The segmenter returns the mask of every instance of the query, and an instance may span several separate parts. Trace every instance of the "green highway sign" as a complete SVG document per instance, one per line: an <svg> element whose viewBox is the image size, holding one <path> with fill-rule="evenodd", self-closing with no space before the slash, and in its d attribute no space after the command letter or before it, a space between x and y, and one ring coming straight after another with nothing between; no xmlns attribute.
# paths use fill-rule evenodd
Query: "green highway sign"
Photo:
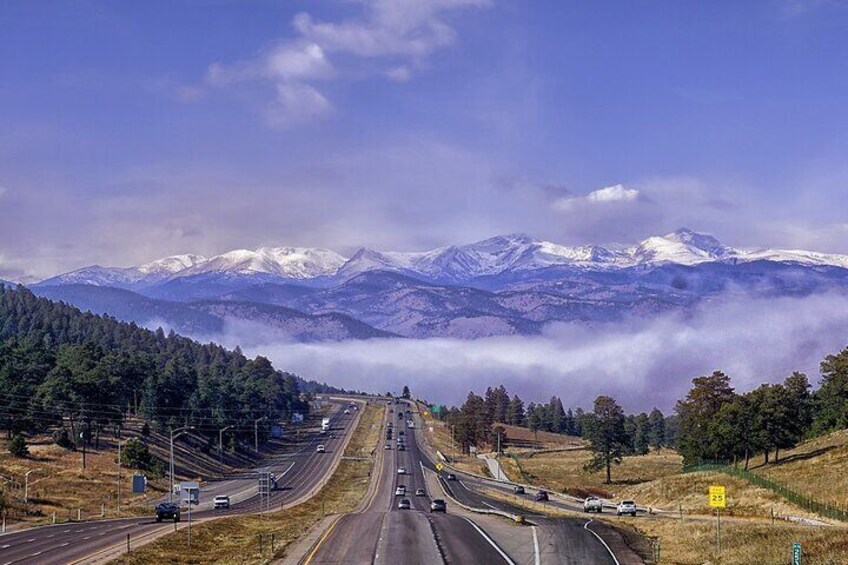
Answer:
<svg viewBox="0 0 848 565"><path fill-rule="evenodd" d="M795 542L793 545L793 565L801 565L802 561L802 548L801 543Z"/></svg>

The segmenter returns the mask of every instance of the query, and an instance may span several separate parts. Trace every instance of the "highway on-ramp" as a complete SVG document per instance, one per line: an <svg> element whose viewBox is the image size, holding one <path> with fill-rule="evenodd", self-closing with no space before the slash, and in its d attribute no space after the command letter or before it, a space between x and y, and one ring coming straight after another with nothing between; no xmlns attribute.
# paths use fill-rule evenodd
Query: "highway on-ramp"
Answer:
<svg viewBox="0 0 848 565"><path fill-rule="evenodd" d="M132 544L173 529L174 523L156 523L151 513L151 517L115 519L81 522L71 522L27 529L0 535L0 565L25 564L53 565L91 562L116 547L125 546L128 534ZM341 453L346 437L351 433L358 418L356 411L345 415L336 404L336 411L331 420L332 434L309 433L299 444L295 452L266 460L258 470L273 470L279 477L280 490L272 491L268 505L272 510L298 501L324 481ZM258 512L265 509L258 495L258 477L255 472L241 475L237 478L211 482L202 486L201 493L204 502L197 511L192 512L192 520L238 514ZM215 495L230 495L235 501L230 510L204 509ZM317 444L324 444L327 452L319 454L316 450ZM188 516L183 512L181 527L185 527Z"/></svg>

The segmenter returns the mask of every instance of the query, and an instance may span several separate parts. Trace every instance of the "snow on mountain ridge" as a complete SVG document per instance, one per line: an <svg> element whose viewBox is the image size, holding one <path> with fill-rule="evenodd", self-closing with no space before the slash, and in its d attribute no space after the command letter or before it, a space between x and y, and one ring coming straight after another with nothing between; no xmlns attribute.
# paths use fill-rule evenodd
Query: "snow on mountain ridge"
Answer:
<svg viewBox="0 0 848 565"><path fill-rule="evenodd" d="M384 270L422 276L432 280L461 281L513 271L521 271L560 266L597 270L617 269L643 265L677 264L689 266L707 262L743 262L760 261L790 262L811 266L832 266L848 268L848 255L836 255L797 250L739 249L726 246L713 236L682 228L666 235L650 237L631 247L609 248L595 245L565 246L548 241L534 239L524 234L503 235L468 244L448 246L422 252L384 252L362 247L348 259L329 249L294 247L263 247L255 250L239 249L208 258L196 255L178 255L157 260L137 267L121 268L87 267L46 280L38 284L84 284L127 287L204 274L220 274L230 276L249 276L264 274L287 279L303 280L324 277L347 279L367 271Z"/></svg>

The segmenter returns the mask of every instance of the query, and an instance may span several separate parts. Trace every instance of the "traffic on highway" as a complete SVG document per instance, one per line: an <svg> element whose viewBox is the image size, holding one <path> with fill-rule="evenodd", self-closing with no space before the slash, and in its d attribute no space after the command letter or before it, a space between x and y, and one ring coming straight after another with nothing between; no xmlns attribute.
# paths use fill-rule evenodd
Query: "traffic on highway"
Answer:
<svg viewBox="0 0 848 565"><path fill-rule="evenodd" d="M325 422L333 437L324 429L308 434L300 441L295 450L264 461L262 465L250 473L241 473L236 477L210 481L202 485L201 502L192 509L192 519L200 521L230 515L280 509L309 497L328 476L358 418L359 411L344 413L342 402L331 405L332 416ZM51 565L92 562L116 552L125 551L128 538L131 545L140 544L177 527L187 527L187 506L164 500L151 509L149 517L102 520L85 522L71 522L16 531L0 536L0 562L4 565L31 563ZM274 472L277 486L266 499L259 496L257 476L263 472ZM324 448L320 451L315 448L320 445Z"/></svg>

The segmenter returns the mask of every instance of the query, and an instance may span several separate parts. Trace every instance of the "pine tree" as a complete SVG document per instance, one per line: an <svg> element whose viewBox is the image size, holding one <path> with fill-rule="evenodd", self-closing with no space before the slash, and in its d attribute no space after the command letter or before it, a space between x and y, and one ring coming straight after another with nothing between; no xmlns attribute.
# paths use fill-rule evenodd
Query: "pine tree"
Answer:
<svg viewBox="0 0 848 565"><path fill-rule="evenodd" d="M649 452L650 444L649 440L651 432L649 418L646 413L640 413L635 419L635 430L633 438L633 450L636 455L644 455Z"/></svg>
<svg viewBox="0 0 848 565"><path fill-rule="evenodd" d="M693 381L693 386L684 400L678 401L676 408L677 413L680 419L680 430L677 442L678 451L683 455L685 463L689 463L707 458L717 459L721 455L716 450L716 443L710 435L709 430L709 423L718 413L722 405L731 402L735 396L729 377L719 370L708 376L696 377Z"/></svg>
<svg viewBox="0 0 848 565"><path fill-rule="evenodd" d="M611 464L621 464L623 452L627 447L628 439L624 430L625 417L624 412L612 397L600 396L595 400L593 412L584 417L584 436L589 442L589 448L592 454L592 459L584 468L589 471L597 471L605 468L606 475L605 484L611 484Z"/></svg>
<svg viewBox="0 0 848 565"><path fill-rule="evenodd" d="M648 417L649 423L648 441L650 446L659 451L666 445L665 438L666 433L665 424L665 419L662 412L658 409L654 408Z"/></svg>
<svg viewBox="0 0 848 565"><path fill-rule="evenodd" d="M516 395L514 395L509 405L507 422L511 425L516 426L524 426L526 423L526 419L523 401Z"/></svg>

